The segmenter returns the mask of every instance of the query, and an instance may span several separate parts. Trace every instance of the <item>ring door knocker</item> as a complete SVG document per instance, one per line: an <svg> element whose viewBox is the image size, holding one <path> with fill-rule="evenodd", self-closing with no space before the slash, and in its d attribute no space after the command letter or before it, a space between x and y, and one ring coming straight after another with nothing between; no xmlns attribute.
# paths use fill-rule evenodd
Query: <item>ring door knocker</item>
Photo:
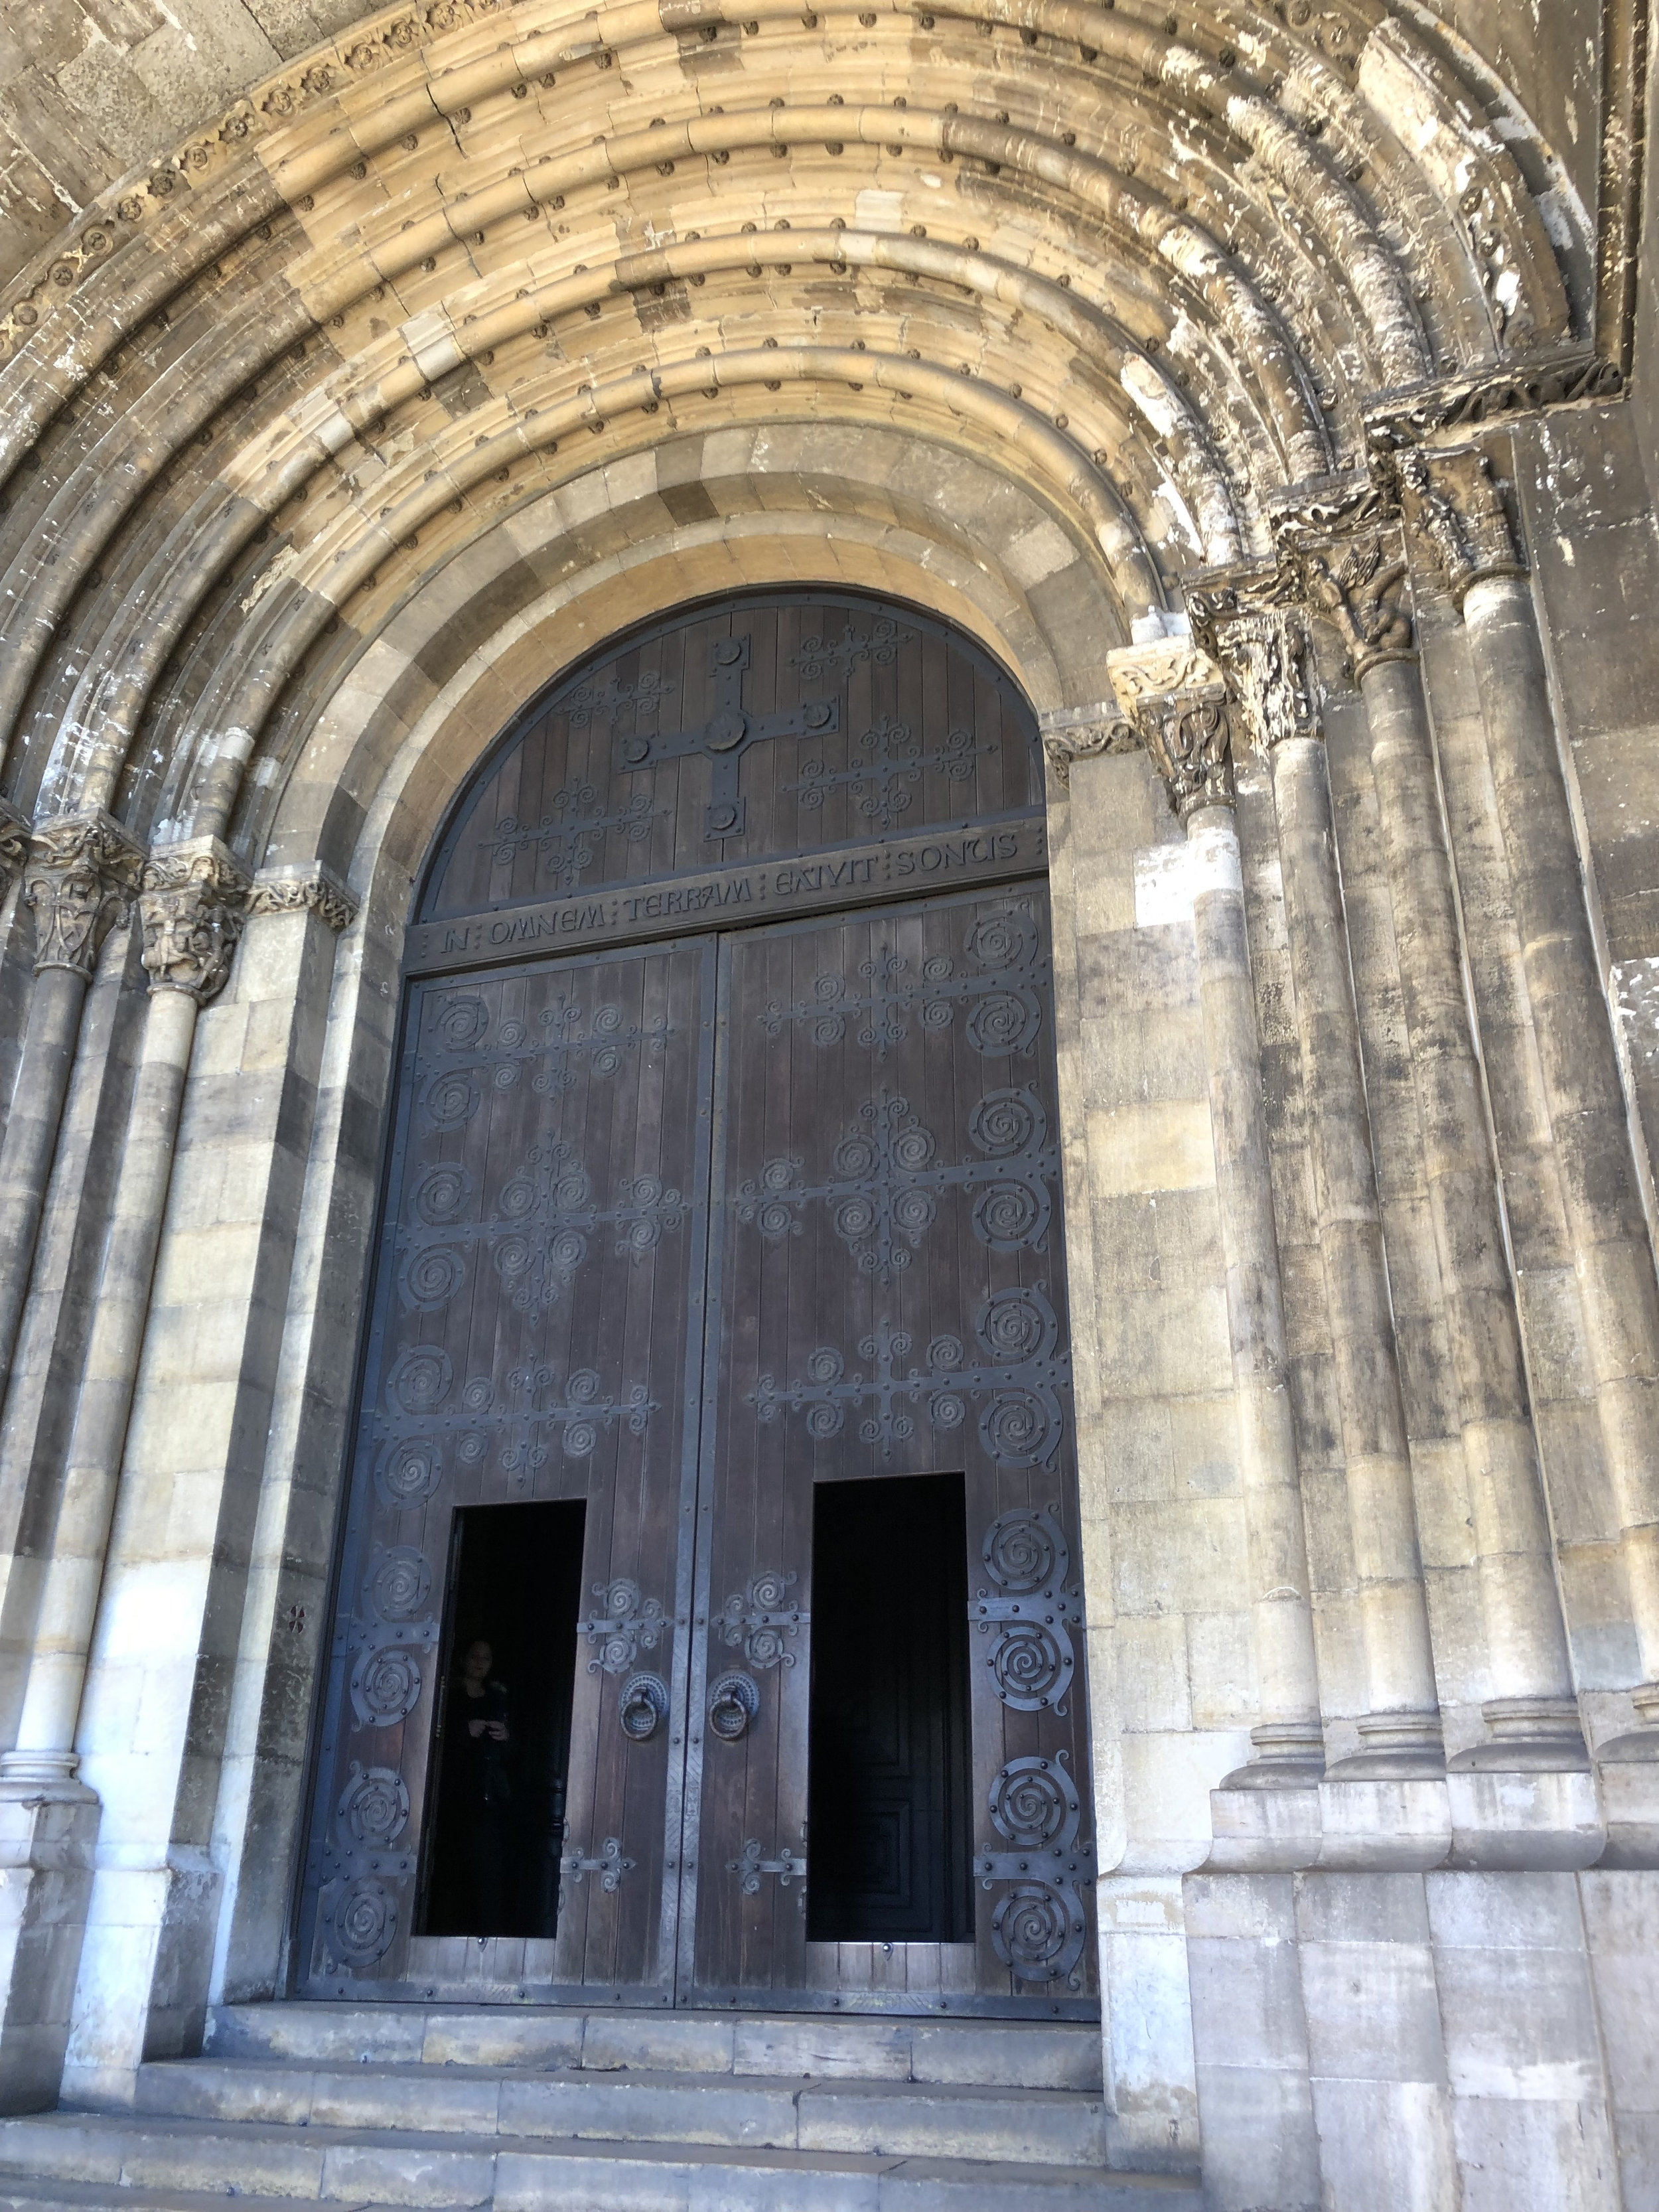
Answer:
<svg viewBox="0 0 1659 2212"><path fill-rule="evenodd" d="M711 1687L708 1715L710 1731L722 1741L735 1742L742 1740L758 1713L761 1700L759 1687L751 1675L740 1671L730 1671L719 1677Z"/></svg>
<svg viewBox="0 0 1659 2212"><path fill-rule="evenodd" d="M630 1675L621 1689L618 1706L620 1723L624 1734L630 1741L640 1743L651 1740L667 1715L669 1702L668 1686L660 1676L649 1671Z"/></svg>

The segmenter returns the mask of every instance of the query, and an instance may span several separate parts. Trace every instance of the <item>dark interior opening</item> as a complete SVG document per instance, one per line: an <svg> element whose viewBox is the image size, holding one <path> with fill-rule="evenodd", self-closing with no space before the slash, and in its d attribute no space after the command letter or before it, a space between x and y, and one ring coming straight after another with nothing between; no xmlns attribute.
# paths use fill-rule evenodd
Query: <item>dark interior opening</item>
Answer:
<svg viewBox="0 0 1659 2212"><path fill-rule="evenodd" d="M426 1826L425 1880L417 1931L424 1934L551 1937L556 1931L580 1597L585 1505L579 1501L471 1507L454 1515L444 1665L433 1747L434 1781ZM468 1654L480 1641L489 1645L490 1662L477 1697L467 1687Z"/></svg>
<svg viewBox="0 0 1659 2212"><path fill-rule="evenodd" d="M809 1729L808 1933L811 1941L961 1942L971 1939L971 1768L964 1482L959 1474L826 1482L815 1489L811 1610L812 1652Z"/></svg>

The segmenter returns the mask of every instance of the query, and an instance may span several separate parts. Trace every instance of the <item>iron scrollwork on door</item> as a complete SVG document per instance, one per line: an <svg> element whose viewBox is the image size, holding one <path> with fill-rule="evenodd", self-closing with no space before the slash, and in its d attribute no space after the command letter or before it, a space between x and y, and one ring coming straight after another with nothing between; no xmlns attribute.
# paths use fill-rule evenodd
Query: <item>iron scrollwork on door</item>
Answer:
<svg viewBox="0 0 1659 2212"><path fill-rule="evenodd" d="M607 1398L596 1370L571 1370L561 1392L557 1370L547 1364L512 1370L502 1389L486 1374L470 1378L453 1400L453 1364L446 1351L416 1345L399 1354L386 1380L386 1412L376 1421L376 1435L384 1441L374 1478L386 1503L412 1505L431 1494L441 1475L446 1449L469 1468L481 1467L495 1449L498 1463L520 1489L550 1455L554 1437L566 1458L586 1458L595 1450L602 1433L623 1421L631 1434L643 1435L659 1406L643 1384L630 1386Z"/></svg>
<svg viewBox="0 0 1659 2212"><path fill-rule="evenodd" d="M740 1644L748 1664L760 1669L795 1665L795 1654L784 1642L811 1620L808 1613L788 1603L788 1593L798 1579L793 1571L763 1571L751 1577L745 1590L730 1595L713 1621L725 1644L734 1648Z"/></svg>
<svg viewBox="0 0 1659 2212"><path fill-rule="evenodd" d="M398 1906L396 1887L414 1874L415 1852L398 1847L408 1825L410 1800L401 1775L388 1767L363 1768L353 1760L348 1782L337 1803L333 1837L324 1850L322 1912L328 1953L337 1966L355 1972L371 1966L389 1949L397 1935Z"/></svg>
<svg viewBox="0 0 1659 2212"><path fill-rule="evenodd" d="M1092 1845L1079 1838L1081 1815L1079 1795L1061 1752L1053 1759L1023 1757L1009 1761L994 1778L988 1798L992 1825L1008 1848L977 1854L973 1869L986 1892L1002 1882L1011 1885L998 1901L993 1915L992 1940L997 1956L1018 1981L1048 1985L1063 1979L1073 1990L1082 1987L1081 1962L1089 1918L1083 1893L1094 1884L1095 1856Z"/></svg>
<svg viewBox="0 0 1659 2212"><path fill-rule="evenodd" d="M1069 1629L1082 1623L1081 1591L1066 1584L1070 1552L1054 1506L1041 1510L1014 1508L993 1521L981 1546L981 1556L992 1588L981 1587L969 1611L982 1636L999 1631L987 1661L1000 1700L1014 1710L1030 1712L1051 1707L1062 1718L1068 1711L1064 1700L1074 1680L1075 1656Z"/></svg>
<svg viewBox="0 0 1659 2212"><path fill-rule="evenodd" d="M763 1875L776 1876L780 1887L787 1888L794 1880L805 1881L808 1870L805 1859L792 1856L786 1847L778 1857L769 1859L763 1856L763 1846L757 1838L745 1839L739 1858L726 1863L727 1871L740 1875L740 1887L744 1894L752 1896L759 1894Z"/></svg>
<svg viewBox="0 0 1659 2212"><path fill-rule="evenodd" d="M669 1624L659 1600L643 1598L637 1581L622 1577L592 1585L592 1595L602 1601L603 1611L576 1623L576 1635L590 1639L595 1651L587 1662L587 1673L620 1674L635 1665L640 1649L654 1650Z"/></svg>
<svg viewBox="0 0 1659 2212"><path fill-rule="evenodd" d="M1031 1090L1020 1088L991 1091L980 1100L969 1121L969 1135L984 1158L950 1164L937 1161L935 1136L914 1116L907 1100L883 1091L860 1109L859 1118L832 1153L830 1176L808 1184L799 1160L784 1158L766 1161L758 1179L743 1184L736 1207L739 1222L753 1222L769 1242L800 1233L802 1212L811 1201L827 1201L836 1234L853 1253L860 1270L886 1285L904 1268L937 1216L939 1192L959 1186L976 1193L971 1217L975 1235L993 1250L1043 1249L1052 1211L1051 1186L1059 1175L1058 1150L1048 1142L1046 1115Z"/></svg>
<svg viewBox="0 0 1659 2212"><path fill-rule="evenodd" d="M665 1016L644 1025L628 1022L620 1006L606 1003L590 1011L564 994L540 1010L534 1035L529 1024L513 1017L499 1021L491 1037L492 1010L482 995L460 991L444 997L431 1021L436 1048L421 1050L412 1069L422 1126L443 1132L470 1123L482 1103L486 1082L497 1091L514 1089L526 1068L533 1067L532 1089L544 1095L574 1088L579 1065L604 1078L617 1073L628 1056L643 1049L652 1057L660 1056L673 1030Z"/></svg>
<svg viewBox="0 0 1659 2212"><path fill-rule="evenodd" d="M878 1061L908 1036L913 1015L930 1031L950 1028L959 1007L965 1009L965 1032L971 1048L983 1055L1029 1054L1040 1031L1050 974L1036 918L1022 902L1012 902L978 915L965 935L964 949L975 966L963 972L949 956L931 957L916 972L907 958L884 947L858 966L855 978L828 972L815 978L813 996L787 1006L771 1001L757 1018L768 1037L776 1037L787 1025L805 1025L814 1044L825 1048L841 1042L852 1023L859 1042L875 1050Z"/></svg>
<svg viewBox="0 0 1659 2212"><path fill-rule="evenodd" d="M574 1882L580 1882L586 1875L596 1874L600 1877L600 1889L608 1893L616 1893L624 1875L634 1869L637 1862L623 1853L620 1839L613 1836L605 1838L598 1856L587 1856L578 1852L563 1855L559 1861L561 1873L568 1875Z"/></svg>
<svg viewBox="0 0 1659 2212"><path fill-rule="evenodd" d="M322 1922L333 1969L356 1972L374 1966L398 1936L401 1891L416 1870L415 1851L400 1846L410 1813L408 1789L395 1768L353 1762L335 1808L332 1832L322 1852ZM348 1633L348 1649L357 1652L348 1682L354 1713L361 1728L395 1729L414 1711L422 1687L421 1654L436 1645L440 1624L427 1608L434 1581L430 1563L414 1547L399 1545L375 1553L363 1581L357 1617Z"/></svg>
<svg viewBox="0 0 1659 2212"><path fill-rule="evenodd" d="M981 1306L975 1320L982 1360L968 1364L961 1340L943 1334L928 1345L927 1372L901 1366L913 1340L884 1316L858 1346L872 1371L847 1374L844 1357L833 1346L819 1346L808 1357L805 1377L781 1383L764 1374L748 1397L763 1421L775 1419L781 1410L805 1410L808 1433L821 1442L841 1431L848 1408L873 1402L874 1411L860 1423L860 1440L890 1455L894 1445L914 1434L915 1421L900 1401L925 1410L933 1430L947 1433L965 1420L969 1399L986 1401L978 1424L981 1444L990 1456L1009 1468L1046 1465L1053 1460L1064 1431L1060 1393L1066 1381L1066 1362L1057 1355L1058 1320L1041 1286L998 1291Z"/></svg>

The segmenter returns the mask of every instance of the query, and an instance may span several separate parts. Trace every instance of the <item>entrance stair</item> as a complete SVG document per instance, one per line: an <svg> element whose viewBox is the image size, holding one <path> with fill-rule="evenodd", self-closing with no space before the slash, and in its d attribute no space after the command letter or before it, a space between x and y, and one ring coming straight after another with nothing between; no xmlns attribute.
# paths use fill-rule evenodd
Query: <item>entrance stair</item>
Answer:
<svg viewBox="0 0 1659 2212"><path fill-rule="evenodd" d="M243 2212L303 2203L358 2208L492 2208L492 2212L1200 2212L1195 2180L1109 2171L1098 2029L1087 2025L787 2014L760 2015L291 2002L227 2008L212 2015L204 2057L144 2065L131 2112L58 2111L0 2122L0 2212L116 2206L187 2212L236 2197Z"/></svg>

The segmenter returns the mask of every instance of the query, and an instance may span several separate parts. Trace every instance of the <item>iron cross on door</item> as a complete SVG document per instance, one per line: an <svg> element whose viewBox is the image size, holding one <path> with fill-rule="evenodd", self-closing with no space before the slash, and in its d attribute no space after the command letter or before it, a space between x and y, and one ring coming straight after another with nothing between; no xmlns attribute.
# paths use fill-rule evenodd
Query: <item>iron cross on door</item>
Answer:
<svg viewBox="0 0 1659 2212"><path fill-rule="evenodd" d="M742 703L743 682L750 663L750 638L747 635L715 641L710 655L715 698L714 711L701 727L653 738L638 734L622 739L617 753L620 771L630 773L669 759L702 753L711 761L711 796L705 814L705 838L720 839L741 836L745 829L746 802L739 792L740 763L751 745L784 737L826 734L838 729L839 707L836 698L809 701L794 708L765 716L751 716Z"/></svg>

